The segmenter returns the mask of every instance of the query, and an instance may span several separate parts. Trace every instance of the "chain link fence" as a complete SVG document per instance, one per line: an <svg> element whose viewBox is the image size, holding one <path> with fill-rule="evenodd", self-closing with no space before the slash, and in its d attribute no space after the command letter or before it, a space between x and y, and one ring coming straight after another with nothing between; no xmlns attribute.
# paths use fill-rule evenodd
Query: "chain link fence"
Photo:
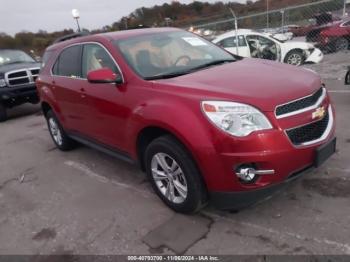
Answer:
<svg viewBox="0 0 350 262"><path fill-rule="evenodd" d="M207 18L195 21L186 28L205 37L211 39L228 31L235 30L235 23L236 21L239 29L251 29L270 34L284 34L302 41L312 42L325 51L331 52L343 50L350 48L350 18L348 14L350 13L350 0L322 0L295 6L288 6L275 10L268 10L268 0L266 1L267 10L261 10L261 12L240 16L235 17L234 10L230 10L221 17L215 17Z"/></svg>

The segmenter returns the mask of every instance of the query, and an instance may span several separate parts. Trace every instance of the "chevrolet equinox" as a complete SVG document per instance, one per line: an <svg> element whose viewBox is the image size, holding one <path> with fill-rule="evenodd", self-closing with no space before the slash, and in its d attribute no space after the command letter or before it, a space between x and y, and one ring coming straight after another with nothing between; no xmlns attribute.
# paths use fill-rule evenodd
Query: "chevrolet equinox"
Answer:
<svg viewBox="0 0 350 262"><path fill-rule="evenodd" d="M177 212L188 213L197 211L209 201L221 209L239 209L265 198L288 183L325 162L335 151L335 114L328 93L319 76L312 71L264 60L240 58L189 32L171 28L142 29L84 36L66 37L47 48L43 61L43 66L37 82L43 112L46 118L50 134L57 147L64 151L72 149L77 142L82 143L125 160L136 163L146 172L155 191L165 204Z"/></svg>

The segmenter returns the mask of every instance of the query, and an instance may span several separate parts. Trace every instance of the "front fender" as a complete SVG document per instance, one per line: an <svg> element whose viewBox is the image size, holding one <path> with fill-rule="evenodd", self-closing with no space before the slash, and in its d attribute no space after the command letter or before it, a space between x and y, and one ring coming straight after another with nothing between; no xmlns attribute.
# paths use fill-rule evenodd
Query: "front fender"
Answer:
<svg viewBox="0 0 350 262"><path fill-rule="evenodd" d="M173 101L161 100L156 100L139 106L134 110L133 115L128 124L126 129L128 133L127 137L132 138L129 142L128 148L129 148L133 158L137 159L137 138L144 128L151 127L157 127L165 130L176 137L188 150L192 155L197 165L200 170L209 189L211 184L213 184L213 170L220 173L222 166L217 158L218 154L216 152L214 144L215 135L210 127L208 129L209 122L201 111L200 106L197 100L197 105L193 106L182 103L177 103Z"/></svg>
<svg viewBox="0 0 350 262"><path fill-rule="evenodd" d="M197 108L192 108L182 103L176 103L164 100L155 100L139 106L135 108L127 126L126 130L132 131L132 137L135 138L131 142L134 146L139 133L145 128L153 126L154 127L158 127L168 131L174 135L186 146L192 151L199 147L204 148L211 146L209 134L204 121L208 122L205 118L201 111L199 102Z"/></svg>

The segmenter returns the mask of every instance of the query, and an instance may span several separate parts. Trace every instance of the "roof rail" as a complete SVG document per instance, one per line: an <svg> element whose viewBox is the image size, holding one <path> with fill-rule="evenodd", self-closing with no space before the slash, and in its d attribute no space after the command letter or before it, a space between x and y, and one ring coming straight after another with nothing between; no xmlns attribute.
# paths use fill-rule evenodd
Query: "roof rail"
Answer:
<svg viewBox="0 0 350 262"><path fill-rule="evenodd" d="M76 38L84 36L90 35L90 33L85 31L81 32L80 32L67 35L57 38L53 43L54 44L65 41Z"/></svg>

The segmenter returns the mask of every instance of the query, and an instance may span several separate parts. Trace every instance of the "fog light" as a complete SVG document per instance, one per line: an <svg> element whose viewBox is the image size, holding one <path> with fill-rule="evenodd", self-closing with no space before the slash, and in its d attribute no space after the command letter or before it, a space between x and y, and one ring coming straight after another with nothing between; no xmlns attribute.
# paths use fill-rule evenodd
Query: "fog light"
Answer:
<svg viewBox="0 0 350 262"><path fill-rule="evenodd" d="M255 169L253 168L239 168L237 173L236 174L239 178L245 182L250 182L254 180L256 176Z"/></svg>
<svg viewBox="0 0 350 262"><path fill-rule="evenodd" d="M243 181L248 183L253 181L258 177L256 176L265 175L272 175L276 172L273 170L257 170L254 168L252 167L242 166L238 168L236 172L237 177L241 179Z"/></svg>

